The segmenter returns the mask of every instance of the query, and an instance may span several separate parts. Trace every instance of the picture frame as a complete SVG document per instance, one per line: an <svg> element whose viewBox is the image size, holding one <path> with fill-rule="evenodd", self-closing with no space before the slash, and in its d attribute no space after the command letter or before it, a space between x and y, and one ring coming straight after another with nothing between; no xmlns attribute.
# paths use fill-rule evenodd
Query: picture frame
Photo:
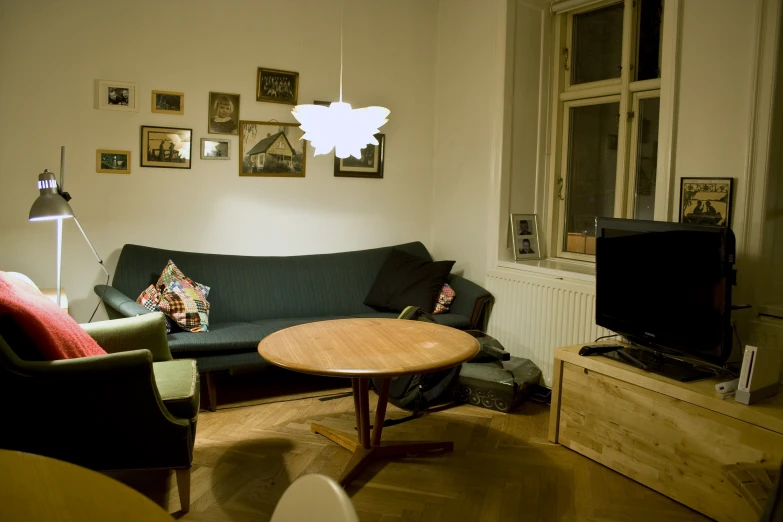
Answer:
<svg viewBox="0 0 783 522"><path fill-rule="evenodd" d="M518 214L512 213L510 216L510 231L512 239L512 244L515 261L530 260L536 260L541 259L541 252L537 219L537 214Z"/></svg>
<svg viewBox="0 0 783 522"><path fill-rule="evenodd" d="M140 167L153 167L187 169L191 169L192 133L192 129L176 128L172 127L142 126L141 130Z"/></svg>
<svg viewBox="0 0 783 522"><path fill-rule="evenodd" d="M156 113L176 115L184 115L185 107L185 97L184 93L180 92L157 90L153 90L151 97L151 112Z"/></svg>
<svg viewBox="0 0 783 522"><path fill-rule="evenodd" d="M96 172L108 174L131 174L131 151L123 150L98 149L96 152Z"/></svg>
<svg viewBox="0 0 783 522"><path fill-rule="evenodd" d="M374 145L370 144L362 150L362 158L358 160L352 156L343 159L339 158L335 155L334 162L334 177L350 177L382 179L384 171L385 147L385 134L379 133L374 135L378 141L378 145Z"/></svg>
<svg viewBox="0 0 783 522"><path fill-rule="evenodd" d="M110 80L100 80L95 80L95 108L99 110L104 110L134 112L138 112L137 95L137 88L136 83L130 82Z"/></svg>
<svg viewBox="0 0 783 522"><path fill-rule="evenodd" d="M203 160L230 160L230 148L231 140L224 138L201 138L200 143L200 158Z"/></svg>
<svg viewBox="0 0 783 522"><path fill-rule="evenodd" d="M306 162L307 142L300 138L305 134L300 128L298 123L286 123L240 120L239 125L239 176L293 177L304 177L306 173Z"/></svg>
<svg viewBox="0 0 783 522"><path fill-rule="evenodd" d="M238 126L240 110L240 95L227 93L213 92L209 92L208 117L208 133L213 134L219 134L238 135Z"/></svg>
<svg viewBox="0 0 783 522"><path fill-rule="evenodd" d="M319 100L315 100L314 99L313 104L316 105L328 107L334 102L329 101Z"/></svg>
<svg viewBox="0 0 783 522"><path fill-rule="evenodd" d="M257 73L257 101L263 102L278 103L290 105L297 105L298 99L298 93L299 73L295 72L259 67Z"/></svg>
<svg viewBox="0 0 783 522"><path fill-rule="evenodd" d="M681 180L679 221L682 223L717 226L730 226L733 194L733 178L697 177L683 177Z"/></svg>

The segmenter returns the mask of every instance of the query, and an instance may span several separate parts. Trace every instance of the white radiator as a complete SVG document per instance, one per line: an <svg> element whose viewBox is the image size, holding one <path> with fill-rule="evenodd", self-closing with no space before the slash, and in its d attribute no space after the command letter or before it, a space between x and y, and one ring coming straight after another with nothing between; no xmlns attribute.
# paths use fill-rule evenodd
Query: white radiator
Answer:
<svg viewBox="0 0 783 522"><path fill-rule="evenodd" d="M499 340L512 355L530 359L541 369L547 386L551 387L554 351L558 347L592 341L598 337L612 333L595 325L595 284L577 280L566 280L547 275L527 272L509 273L511 271L489 270L487 277L487 288L496 299L489 321L488 333Z"/></svg>
<svg viewBox="0 0 783 522"><path fill-rule="evenodd" d="M783 351L783 319L762 316L750 321L749 320L750 334L747 344L761 348L774 349L772 350ZM783 379L783 366L781 366L781 376Z"/></svg>

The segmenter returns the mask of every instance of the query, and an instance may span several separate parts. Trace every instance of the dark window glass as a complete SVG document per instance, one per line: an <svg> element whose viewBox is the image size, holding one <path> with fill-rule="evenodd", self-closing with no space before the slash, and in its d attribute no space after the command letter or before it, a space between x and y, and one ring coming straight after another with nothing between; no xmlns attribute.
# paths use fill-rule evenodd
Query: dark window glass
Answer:
<svg viewBox="0 0 783 522"><path fill-rule="evenodd" d="M663 0L641 0L640 8L637 74L637 80L646 80L660 77L660 55Z"/></svg>
<svg viewBox="0 0 783 522"><path fill-rule="evenodd" d="M621 77L623 19L624 5L621 3L579 14L573 16L572 39L571 84L579 84L617 78Z"/></svg>

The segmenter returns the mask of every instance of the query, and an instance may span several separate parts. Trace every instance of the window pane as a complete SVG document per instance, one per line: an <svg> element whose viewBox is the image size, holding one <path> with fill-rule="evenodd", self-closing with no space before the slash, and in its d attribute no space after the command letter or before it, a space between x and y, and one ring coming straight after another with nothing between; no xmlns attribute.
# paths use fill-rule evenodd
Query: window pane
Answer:
<svg viewBox="0 0 783 522"><path fill-rule="evenodd" d="M641 0L639 23L639 35L637 67L637 80L646 80L660 77L660 55L663 0Z"/></svg>
<svg viewBox="0 0 783 522"><path fill-rule="evenodd" d="M639 219L654 220L655 191L656 183L660 98L645 98L639 100L638 131L638 144L636 154L636 166L635 203L634 218Z"/></svg>
<svg viewBox="0 0 783 522"><path fill-rule="evenodd" d="M623 3L613 5L573 16L572 67L571 84L578 84L616 78L620 78L621 74L623 17Z"/></svg>
<svg viewBox="0 0 783 522"><path fill-rule="evenodd" d="M619 102L570 108L569 144L566 187L565 234L563 249L568 252L595 254L595 217L613 217L615 196L619 118Z"/></svg>

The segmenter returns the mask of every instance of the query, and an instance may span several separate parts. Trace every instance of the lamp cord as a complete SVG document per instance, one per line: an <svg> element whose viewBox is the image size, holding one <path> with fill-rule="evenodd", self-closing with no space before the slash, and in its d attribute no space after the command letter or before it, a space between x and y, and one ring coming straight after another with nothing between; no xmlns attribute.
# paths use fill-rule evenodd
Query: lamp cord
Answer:
<svg viewBox="0 0 783 522"><path fill-rule="evenodd" d="M340 37L340 87L339 102L342 103L343 85L343 43L344 33L343 29L344 21L344 5L346 1L342 0L341 5L341 14Z"/></svg>

